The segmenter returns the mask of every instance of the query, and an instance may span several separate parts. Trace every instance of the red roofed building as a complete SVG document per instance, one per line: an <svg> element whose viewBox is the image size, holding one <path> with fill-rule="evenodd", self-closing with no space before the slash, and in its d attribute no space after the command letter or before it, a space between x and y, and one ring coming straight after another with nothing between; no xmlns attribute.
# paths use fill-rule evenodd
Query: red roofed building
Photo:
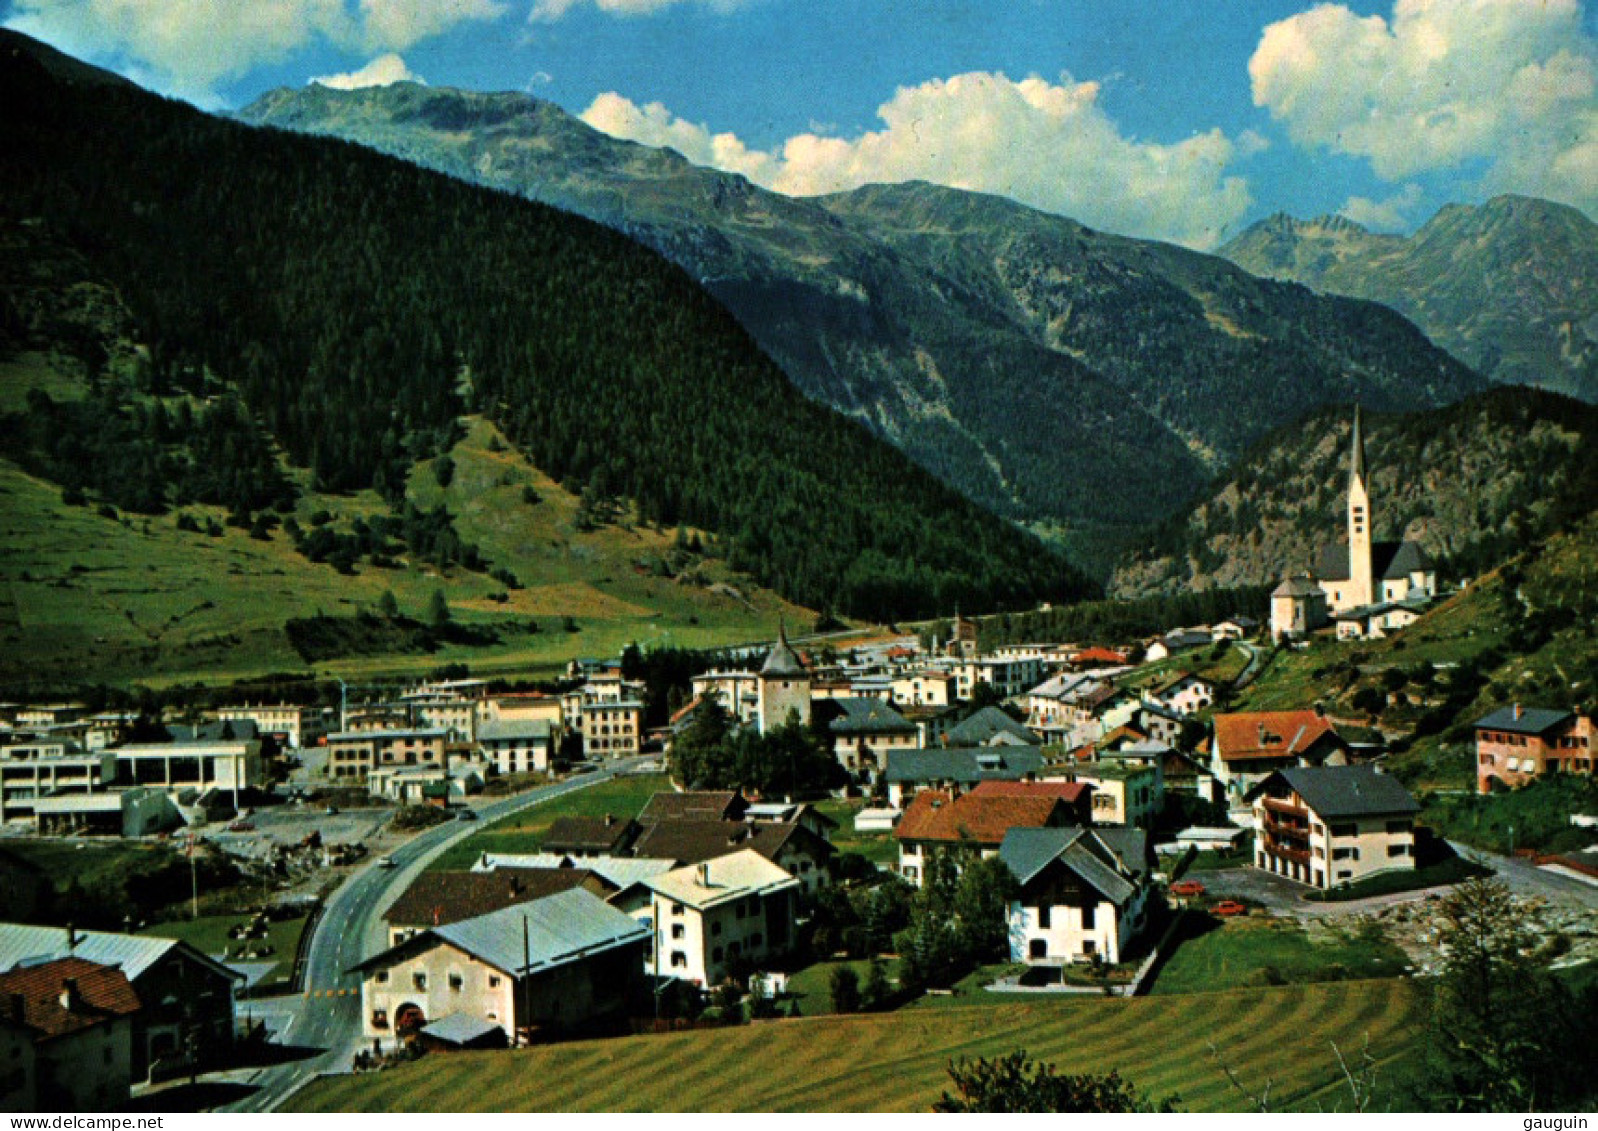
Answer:
<svg viewBox="0 0 1598 1131"><path fill-rule="evenodd" d="M1087 825L1092 823L1091 795L1093 788L1091 784L1074 781L1010 781L989 780L978 783L970 792L972 796L987 797L1050 797L1057 798L1073 808L1077 816L1076 824Z"/></svg>
<svg viewBox="0 0 1598 1131"><path fill-rule="evenodd" d="M1119 666L1127 664L1127 655L1102 647L1091 647L1074 653L1070 658L1070 663L1079 668L1106 666Z"/></svg>
<svg viewBox="0 0 1598 1131"><path fill-rule="evenodd" d="M917 794L905 812L894 833L900 847L900 875L920 887L928 859L937 853L974 854L984 858L995 856L1011 828L1056 828L1082 824L1078 810L1085 793L1068 800L1057 791L1016 797L1003 792L980 792L980 788L958 796L939 790L925 790Z"/></svg>
<svg viewBox="0 0 1598 1131"><path fill-rule="evenodd" d="M20 965L0 976L0 1042L24 1064L22 1080L7 1080L6 1105L11 1111L41 1107L77 1112L111 1110L128 1102L132 1075L132 1025L142 1004L125 974L117 968L69 956L32 965ZM20 1085L14 1106L12 1083ZM11 1062L0 1068L10 1072Z"/></svg>
<svg viewBox="0 0 1598 1131"><path fill-rule="evenodd" d="M1240 803L1244 794L1274 771L1298 766L1349 765L1348 745L1338 734L1331 719L1313 710L1221 714L1214 717L1214 736L1211 745L1211 769L1231 802Z"/></svg>

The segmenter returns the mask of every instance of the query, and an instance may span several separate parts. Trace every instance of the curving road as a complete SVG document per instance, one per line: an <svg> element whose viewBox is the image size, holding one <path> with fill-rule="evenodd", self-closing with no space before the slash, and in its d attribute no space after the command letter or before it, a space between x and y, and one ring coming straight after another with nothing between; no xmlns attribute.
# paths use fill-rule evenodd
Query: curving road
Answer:
<svg viewBox="0 0 1598 1131"><path fill-rule="evenodd" d="M271 1111L297 1087L318 1073L347 1070L355 1053L362 1047L359 978L347 971L384 947L385 931L381 913L434 858L487 823L612 778L645 759L621 760L605 771L588 774L481 806L477 822L455 821L426 830L389 854L395 867L380 867L375 860L352 875L328 900L314 930L307 953L303 995L294 1003L293 1012L275 1033L277 1044L302 1049L313 1055L264 1068L247 1082L258 1089L220 1111L257 1112ZM258 1013L274 1013L274 1002L259 1002Z"/></svg>

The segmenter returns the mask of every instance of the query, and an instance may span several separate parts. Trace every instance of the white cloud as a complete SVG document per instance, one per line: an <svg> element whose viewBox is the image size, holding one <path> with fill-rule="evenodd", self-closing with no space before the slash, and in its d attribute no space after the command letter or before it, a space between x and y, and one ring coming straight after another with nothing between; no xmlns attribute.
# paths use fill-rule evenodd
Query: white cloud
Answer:
<svg viewBox="0 0 1598 1131"><path fill-rule="evenodd" d="M214 105L214 86L320 41L351 51L398 51L465 21L493 19L507 9L497 0L13 0L8 26L47 41L75 55L120 65L125 72L164 92Z"/></svg>
<svg viewBox="0 0 1598 1131"><path fill-rule="evenodd" d="M314 77L309 82L340 90L350 90L391 85L398 82L425 82L422 78L410 70L400 55L390 53L375 58L365 66L353 72Z"/></svg>
<svg viewBox="0 0 1598 1131"><path fill-rule="evenodd" d="M920 179L968 190L995 193L1111 231L1211 248L1252 203L1244 179L1225 173L1235 159L1259 148L1256 140L1237 145L1216 129L1168 145L1126 138L1098 104L1099 84L1062 78L1057 84L1035 77L1013 82L1002 74L976 72L901 89L877 111L884 128L847 139L810 133L793 136L772 152L749 148L736 136L677 118L658 102L641 107L615 92L599 96L582 117L603 132L648 144L674 148L694 162L744 174L757 183L796 196L847 190L868 183Z"/></svg>
<svg viewBox="0 0 1598 1131"><path fill-rule="evenodd" d="M726 12L743 6L749 0L535 0L529 16L531 22L548 22L560 19L573 9L589 3L602 13L625 17L650 15L667 8L686 3L697 3L717 11Z"/></svg>
<svg viewBox="0 0 1598 1131"><path fill-rule="evenodd" d="M1398 193L1381 201L1359 196L1351 196L1339 210L1339 214L1370 230L1381 232L1397 232L1409 229L1425 196L1418 185L1408 184Z"/></svg>
<svg viewBox="0 0 1598 1131"><path fill-rule="evenodd" d="M1598 198L1598 43L1583 30L1581 0L1397 0L1391 17L1359 17L1341 4L1325 4L1267 27L1249 63L1254 101L1283 123L1294 142L1366 158L1379 177L1396 181L1424 172L1483 162L1482 191L1515 191L1552 197L1592 209Z"/></svg>

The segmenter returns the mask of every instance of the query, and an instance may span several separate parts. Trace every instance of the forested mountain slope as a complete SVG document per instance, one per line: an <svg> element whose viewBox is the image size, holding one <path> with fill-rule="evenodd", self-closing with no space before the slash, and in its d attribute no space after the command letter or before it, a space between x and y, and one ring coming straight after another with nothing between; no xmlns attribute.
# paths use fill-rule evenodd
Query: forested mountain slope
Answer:
<svg viewBox="0 0 1598 1131"><path fill-rule="evenodd" d="M1446 408L1406 414L1366 413L1364 430L1366 463L1370 475L1374 534L1378 539L1415 539L1441 561L1444 580L1459 581L1518 552L1598 505L1598 409L1567 397L1523 387L1493 389ZM1312 568L1320 546L1345 540L1351 412L1340 408L1320 411L1261 440L1199 503L1170 519L1124 557L1111 582L1111 592L1125 597L1196 588L1272 585L1287 574Z"/></svg>
<svg viewBox="0 0 1598 1131"><path fill-rule="evenodd" d="M131 89L91 82L39 63L49 50L11 32L0 37L0 220L41 225L95 268L126 301L149 353L138 379L148 389L235 390L248 413L236 423L241 446L256 430L327 492L372 488L397 503L413 465L447 451L468 412L487 416L543 470L575 491L633 499L644 521L716 531L730 565L806 605L877 617L1075 597L1090 587L1035 540L970 503L860 427L803 398L714 299L661 257L594 223L328 139L257 130Z"/></svg>
<svg viewBox="0 0 1598 1131"><path fill-rule="evenodd" d="M724 301L801 390L869 424L959 490L1001 514L1093 535L1128 530L1172 511L1263 432L1325 402L1356 400L1391 409L1440 405L1482 387L1482 381L1390 312L1256 279L1219 260L1145 242L1109 237L1003 200L924 185L868 189L828 199L793 199L757 188L741 177L693 166L678 154L609 138L547 103L519 94L490 94L398 84L347 92L317 86L271 92L241 113L249 121L345 137L462 177L568 207L634 235L682 265Z"/></svg>

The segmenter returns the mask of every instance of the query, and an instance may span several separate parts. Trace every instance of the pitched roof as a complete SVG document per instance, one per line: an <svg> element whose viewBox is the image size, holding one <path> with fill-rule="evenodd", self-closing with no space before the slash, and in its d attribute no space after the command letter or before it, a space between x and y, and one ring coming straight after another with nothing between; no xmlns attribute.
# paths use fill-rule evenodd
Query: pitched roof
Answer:
<svg viewBox="0 0 1598 1131"><path fill-rule="evenodd" d="M363 971L389 965L444 942L511 976L540 972L589 955L649 939L650 929L584 888L575 888L516 904L481 916L431 928L358 964L353 970Z"/></svg>
<svg viewBox="0 0 1598 1131"><path fill-rule="evenodd" d="M1214 717L1214 736L1219 757L1226 762L1299 756L1327 737L1341 746L1342 741L1330 719L1311 710L1221 714Z"/></svg>
<svg viewBox="0 0 1598 1131"><path fill-rule="evenodd" d="M574 816L557 817L541 839L541 846L547 851L590 851L604 853L618 852L637 830L633 821L612 816Z"/></svg>
<svg viewBox="0 0 1598 1131"><path fill-rule="evenodd" d="M761 677L803 676L807 674L803 665L788 643L784 626L780 626L778 640L767 657L760 671Z"/></svg>
<svg viewBox="0 0 1598 1131"><path fill-rule="evenodd" d="M464 1046L494 1033L503 1033L503 1027L497 1023L465 1013L456 1012L424 1026L420 1031L422 1035L451 1044Z"/></svg>
<svg viewBox="0 0 1598 1131"><path fill-rule="evenodd" d="M702 909L749 895L763 895L798 887L799 881L783 869L752 849L745 850L682 867L644 881L644 886L666 898L698 909Z"/></svg>
<svg viewBox="0 0 1598 1131"><path fill-rule="evenodd" d="M1382 541L1372 543L1372 577L1395 580L1406 578L1412 572L1428 570L1433 568L1429 557L1417 542ZM1322 547L1317 561L1316 576L1327 580L1342 581L1350 579L1348 545L1334 544Z"/></svg>
<svg viewBox="0 0 1598 1131"><path fill-rule="evenodd" d="M1046 781L1035 782L987 780L976 785L971 791L971 796L1018 797L1053 797L1073 805L1085 794L1091 791L1093 786L1080 782Z"/></svg>
<svg viewBox="0 0 1598 1131"><path fill-rule="evenodd" d="M616 887L584 868L547 867L543 868L500 868L490 871L430 871L421 873L384 913L383 919L396 926L438 926L473 918L545 896L579 887L604 890Z"/></svg>
<svg viewBox="0 0 1598 1131"><path fill-rule="evenodd" d="M576 858L561 853L507 854L483 853L471 870L478 873L514 869L575 869L580 858L581 868L618 889L622 889L637 881L668 871L673 865L670 861L601 855Z"/></svg>
<svg viewBox="0 0 1598 1131"><path fill-rule="evenodd" d="M123 970L77 957L67 957L37 964L22 964L0 975L0 1015L27 1027L37 1039L47 1040L86 1029L120 1017L130 1016L141 1008L140 1000ZM74 999L64 1006L61 999L69 985L75 990Z"/></svg>
<svg viewBox="0 0 1598 1131"><path fill-rule="evenodd" d="M1101 647L1095 646L1073 653L1070 658L1071 663L1082 664L1092 663L1097 664L1124 664L1127 660L1126 654Z"/></svg>
<svg viewBox="0 0 1598 1131"><path fill-rule="evenodd" d="M1007 741L1030 745L1040 744L1041 740L1023 725L998 708L989 706L982 708L948 731L945 737L951 747L984 746Z"/></svg>
<svg viewBox="0 0 1598 1131"><path fill-rule="evenodd" d="M170 952L182 951L186 957L207 966L220 975L237 980L235 972L186 943L160 936L77 930L75 945L69 945L69 929L0 922L0 971L12 969L20 963L64 957L78 957L97 963L120 968L130 980L135 980Z"/></svg>
<svg viewBox="0 0 1598 1131"><path fill-rule="evenodd" d="M791 840L802 840L813 847L821 855L830 855L833 850L831 844L795 822L768 822L749 824L733 821L670 820L657 823L647 828L632 849L636 858L670 860L680 864L697 863L751 848L771 860Z"/></svg>
<svg viewBox="0 0 1598 1131"><path fill-rule="evenodd" d="M723 820L740 818L748 804L737 790L721 791L692 791L674 792L664 791L655 793L636 818L641 826L667 819L700 819Z"/></svg>
<svg viewBox="0 0 1598 1131"><path fill-rule="evenodd" d="M1170 674L1148 689L1148 693L1151 697L1162 695L1183 684L1190 681L1212 687L1216 686L1212 681L1189 671L1181 670Z"/></svg>
<svg viewBox="0 0 1598 1131"><path fill-rule="evenodd" d="M1108 830L1076 828L1017 828L1008 833L1000 847L999 857L1024 886L1058 862L1116 905L1122 905L1136 893L1136 880L1146 874L1146 835L1140 830L1122 830L1136 835L1107 838L1099 834ZM1145 838L1140 847L1137 837Z"/></svg>
<svg viewBox="0 0 1598 1131"><path fill-rule="evenodd" d="M1301 597L1310 596L1322 592L1321 587L1312 579L1306 576L1301 575L1284 579L1271 593L1271 597ZM1346 573L1346 563L1344 567Z"/></svg>
<svg viewBox="0 0 1598 1131"><path fill-rule="evenodd" d="M1041 751L1028 746L997 746L969 748L939 748L923 750L888 750L884 777L887 782L911 783L951 782L968 784L990 779L1015 780L1040 771L1046 762Z"/></svg>
<svg viewBox="0 0 1598 1131"><path fill-rule="evenodd" d="M1568 724L1574 717L1573 712L1555 709L1537 708L1522 708L1517 705L1497 709L1474 723L1476 729L1504 730L1513 733L1529 735L1541 735L1555 728Z"/></svg>
<svg viewBox="0 0 1598 1131"><path fill-rule="evenodd" d="M829 723L829 729L836 734L915 733L918 728L886 702L874 697L859 698L838 698L830 702L843 713Z"/></svg>
<svg viewBox="0 0 1598 1131"><path fill-rule="evenodd" d="M475 732L478 741L511 741L549 739L554 725L548 718L535 719L490 719L478 723Z"/></svg>
<svg viewBox="0 0 1598 1131"><path fill-rule="evenodd" d="M1324 820L1343 818L1419 812L1420 806L1404 786L1393 777L1369 765L1350 766L1292 767L1275 772L1252 790L1247 796L1253 798L1274 779L1281 778Z"/></svg>
<svg viewBox="0 0 1598 1131"><path fill-rule="evenodd" d="M1057 796L999 796L970 793L952 799L943 791L927 790L916 795L895 829L895 838L902 841L932 841L999 846L1008 831L1014 828L1038 828L1074 822L1076 815L1071 805Z"/></svg>

